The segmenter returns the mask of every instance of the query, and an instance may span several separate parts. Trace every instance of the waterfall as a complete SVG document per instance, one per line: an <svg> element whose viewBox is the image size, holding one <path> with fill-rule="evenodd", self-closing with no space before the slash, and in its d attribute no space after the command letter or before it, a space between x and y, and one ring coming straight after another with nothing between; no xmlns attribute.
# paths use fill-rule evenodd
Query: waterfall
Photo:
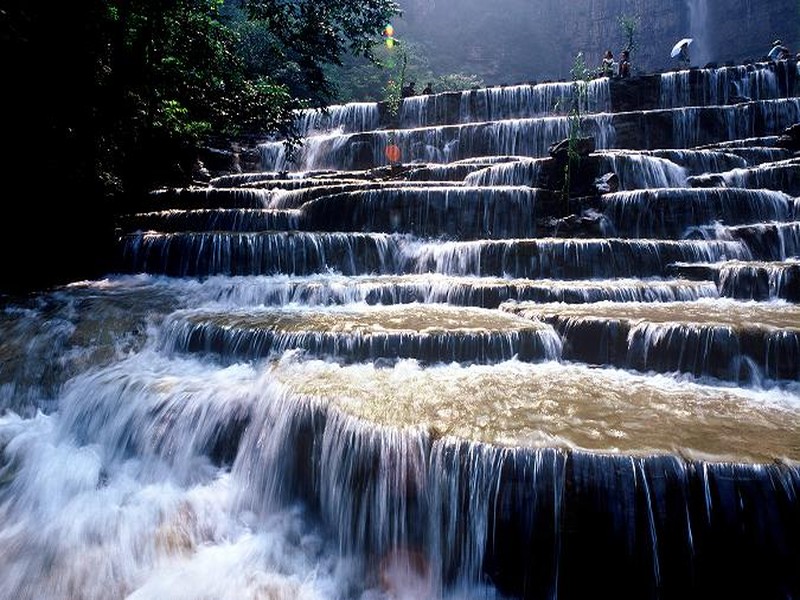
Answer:
<svg viewBox="0 0 800 600"><path fill-rule="evenodd" d="M660 108L673 108L685 106L700 106L721 105L745 101L772 100L780 97L777 74L765 64L755 68L742 66L707 69L674 71L660 74Z"/></svg>
<svg viewBox="0 0 800 600"><path fill-rule="evenodd" d="M712 29L712 25L709 19L709 9L707 0L686 0L686 6L688 13L689 36L694 40L690 47L690 55L692 58L692 64L698 66L703 66L714 58L711 51L712 45L712 41L710 37Z"/></svg>
<svg viewBox="0 0 800 600"><path fill-rule="evenodd" d="M377 103L371 102L361 102L342 105L334 105L321 109L306 109L299 112L295 123L298 133L302 137L309 137L316 134L321 134L338 129L350 133L373 130L379 125L379 112Z"/></svg>
<svg viewBox="0 0 800 600"><path fill-rule="evenodd" d="M376 103L354 103L296 114L305 143L290 157L282 140L266 139L259 145L263 171L219 174L206 185L152 190L118 217L112 270L104 276L0 301L0 597L21 600L177 599L442 600L647 600L800 598L800 446L800 168L783 130L800 120L800 98L789 95L763 64L589 82L578 156L560 150L573 132L567 110L575 87L567 82L513 85L406 98L397 116ZM694 62L704 45L706 3L691 3ZM400 149L400 161L386 157L390 144Z"/></svg>

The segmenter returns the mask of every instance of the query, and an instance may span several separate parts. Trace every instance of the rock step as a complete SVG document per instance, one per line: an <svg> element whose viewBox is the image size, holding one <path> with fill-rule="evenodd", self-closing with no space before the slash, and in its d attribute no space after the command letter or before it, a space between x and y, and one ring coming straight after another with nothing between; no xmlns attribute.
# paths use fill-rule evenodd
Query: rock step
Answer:
<svg viewBox="0 0 800 600"><path fill-rule="evenodd" d="M657 303L612 303L606 302L578 305L508 303L501 306L502 310L552 325L563 340L563 359L644 371L689 373L695 376L707 376L748 384L764 380L800 380L800 307L795 305L739 302L728 300L700 300L693 302Z"/></svg>
<svg viewBox="0 0 800 600"><path fill-rule="evenodd" d="M600 198L600 209L606 220L610 235L633 237L677 239L685 237L689 229L722 222L727 226L746 225L765 222L790 221L796 218L796 200L791 196L781 191L740 189L727 187L702 189L692 188L638 190L605 194Z"/></svg>
<svg viewBox="0 0 800 600"><path fill-rule="evenodd" d="M505 361L515 357L521 360L556 359L560 351L558 340L549 326L496 311L443 305L399 305L401 306L353 307L275 308L217 313L194 311L172 314L163 334L163 344L169 351L212 353L230 361L257 359L280 355L288 350L300 350L307 354L347 362L379 361L412 358L425 363L455 362L490 363Z"/></svg>
<svg viewBox="0 0 800 600"><path fill-rule="evenodd" d="M549 116L555 114L567 114L574 104L575 84L571 81L527 83L415 96L402 99L397 119L392 119L382 103L352 103L328 107L328 115L318 110L301 111L297 119L299 133L305 137L316 135L329 135L335 132L354 133L389 127L411 128ZM598 78L589 82L583 89L580 107L581 113L624 112L686 107L731 105L749 101L770 100L791 96L796 76L790 62L777 64L769 62L755 64L702 69L681 70L626 79Z"/></svg>
<svg viewBox="0 0 800 600"><path fill-rule="evenodd" d="M673 263L715 263L725 259L750 259L750 252L741 241L695 240L556 239L552 238L468 241L464 242L425 241L398 234L360 233L263 232L251 233L213 232L209 233L142 233L125 235L121 239L120 271L128 273L142 272L177 276L238 275L306 275L331 271L348 275L426 273L523 278L575 279L629 277L656 277L665 275Z"/></svg>
<svg viewBox="0 0 800 600"><path fill-rule="evenodd" d="M706 174L688 178L688 185L695 187L722 187L778 190L793 196L800 196L800 159L790 159L748 168L739 168L720 173Z"/></svg>
<svg viewBox="0 0 800 600"><path fill-rule="evenodd" d="M253 208L225 209L216 208L212 209L170 210L126 215L118 219L117 227L124 233L145 232L177 233L184 231L202 232L219 231L244 232L277 230L282 231L296 230L300 228L301 213L296 210L263 209Z"/></svg>
<svg viewBox="0 0 800 600"><path fill-rule="evenodd" d="M691 281L687 279L625 279L576 281L519 279L480 277L463 277L429 273L401 275L367 275L347 277L342 275L325 274L302 277L275 276L211 277L190 287L204 301L234 306L282 306L290 304L321 306L358 303L391 305L414 303L448 304L454 306L472 306L484 308L496 308L507 300L578 303L607 300L622 301L658 302L718 297L717 286L713 281ZM161 281L160 276L144 279Z"/></svg>
<svg viewBox="0 0 800 600"><path fill-rule="evenodd" d="M599 234L611 237L681 239L693 228L703 228L704 238L739 239L752 243L752 251L757 258L772 258L779 252L794 254L798 245L775 239L772 245L762 236L753 236L748 233L754 226L736 229L737 224L772 223L794 219L798 210L797 200L783 192L729 188L683 188L653 189L608 193L598 198L586 198L580 206L575 200L566 203L559 193L523 186L393 185L344 187L347 191L317 189L312 196L301 190L306 200L298 209L177 209L129 215L120 219L118 225L123 232L142 231L176 232L181 231L307 231L401 233L461 240L527 238L545 235L592 237ZM572 210L582 210L582 217L569 224L560 222ZM800 239L797 232L782 235ZM783 232L792 232L792 227L782 227ZM283 205L295 202L274 202Z"/></svg>
<svg viewBox="0 0 800 600"><path fill-rule="evenodd" d="M773 392L709 386L697 382L654 380L642 374L549 361L530 364L514 360L489 366L437 365L425 366L415 361L400 362L391 367L362 364L345 365L317 360L301 360L296 357L281 360L269 370L281 384L305 400L312 399L374 426L424 431L436 439L446 437L504 447L576 449L606 454L641 456L679 453L685 457L745 463L800 459L796 433L800 417L800 405ZM453 399L459 399L454 411Z"/></svg>
<svg viewBox="0 0 800 600"><path fill-rule="evenodd" d="M775 262L729 261L717 264L675 264L668 270L673 274L697 281L701 280L716 281L720 296L744 300L764 301L775 300L784 300L795 303L800 303L800 262L797 258Z"/></svg>
<svg viewBox="0 0 800 600"><path fill-rule="evenodd" d="M282 142L271 142L260 145L264 170L282 171L290 167L294 170L325 169L360 170L388 164L386 149L389 144L397 145L402 163L421 162L448 163L459 160L483 156L512 155L535 157L546 157L551 146L569 137L569 121L566 116L504 120L421 128L388 130L307 138L292 164L287 162ZM733 106L700 107L617 113L599 113L586 115L583 120L584 134L594 138L598 149L654 150L659 149L683 149L725 141L730 139L777 134L800 120L800 97L738 104Z"/></svg>
<svg viewBox="0 0 800 600"><path fill-rule="evenodd" d="M549 363L526 364L514 361L491 367L447 365L423 369L410 360L387 368L285 359L269 369L278 383L265 390L274 401L259 403L239 450L241 473L246 475L255 505L258 491L270 486L282 490L284 502L315 505L346 555L379 556L396 553L400 560L413 550L446 585L488 576L506 594L522 598L533 590L559 590L570 598L588 598L599 590L602 597L646 598L655 586L666 586L684 598L699 591L724 589L728 597L776 596L787 580L768 577L770 573L791 573L800 531L794 504L800 485L796 456L797 407L773 405L771 396L670 381L662 382L628 373ZM732 582L724 575L741 560L762 577ZM580 450L583 440L593 451ZM583 580L588 568L593 581ZM652 439L644 432L659 430Z"/></svg>
<svg viewBox="0 0 800 600"><path fill-rule="evenodd" d="M486 308L496 308L504 302L509 300L543 302L583 303L604 301L629 302L665 302L719 297L715 283L708 281L691 281L683 279L623 279L574 281L545 279L508 279L481 277L457 277L433 274L357 278L356 282L349 279L350 285L360 288L349 301L364 301L371 304L397 304L413 302L428 303L445 303L456 306L476 306ZM331 291L347 289L348 283L337 278L330 286ZM319 279L309 280L310 285L319 293ZM296 293L304 295L298 287Z"/></svg>

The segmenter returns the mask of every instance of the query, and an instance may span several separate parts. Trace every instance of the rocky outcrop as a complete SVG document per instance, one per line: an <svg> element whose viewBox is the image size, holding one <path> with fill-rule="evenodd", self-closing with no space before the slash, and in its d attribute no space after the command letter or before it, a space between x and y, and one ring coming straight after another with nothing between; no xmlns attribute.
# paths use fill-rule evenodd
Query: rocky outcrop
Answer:
<svg viewBox="0 0 800 600"><path fill-rule="evenodd" d="M800 152L800 122L786 129L778 138L775 146L784 148L796 153Z"/></svg>

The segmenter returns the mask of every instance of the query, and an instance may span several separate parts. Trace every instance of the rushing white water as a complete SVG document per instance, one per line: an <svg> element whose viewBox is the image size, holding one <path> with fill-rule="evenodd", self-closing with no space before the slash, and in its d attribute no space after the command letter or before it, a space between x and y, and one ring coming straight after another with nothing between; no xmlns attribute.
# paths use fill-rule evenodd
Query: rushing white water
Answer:
<svg viewBox="0 0 800 600"><path fill-rule="evenodd" d="M371 102L355 102L342 105L334 105L321 109L306 109L299 112L296 121L297 133L302 137L307 137L328 132L339 129L350 133L373 130L379 125L379 112L377 103Z"/></svg>
<svg viewBox="0 0 800 600"><path fill-rule="evenodd" d="M269 170L357 169L386 164L386 148L391 144L398 145L403 162L447 163L488 155L514 155L536 157L546 156L550 146L568 137L569 123L567 116L519 118L461 125L436 126L373 132L366 134L349 134L334 132L308 138L293 161L288 161L282 141L260 144L262 162ZM584 126L596 139L597 148L609 148L614 146L615 136L611 115L604 112L585 116Z"/></svg>
<svg viewBox="0 0 800 600"><path fill-rule="evenodd" d="M709 106L760 100L773 100L779 98L779 89L777 76L770 63L747 67L743 66L674 71L660 74L660 107L665 108L673 108L691 106Z"/></svg>
<svg viewBox="0 0 800 600"><path fill-rule="evenodd" d="M200 357L171 355L155 349L161 319L177 306L196 303L203 295L218 303L241 302L222 293L236 282L223 279L208 283L124 277L67 289L24 317L19 335L30 341L49 334L37 331L37 310L75 325L71 349L77 360L116 342L134 319L147 323L137 350L116 352L97 366L62 381L55 395L57 409L23 418L9 411L0 420L3 483L0 487L0 538L2 542L0 596L11 598L237 598L264 595L274 598L411 598L422 592L438 597L498 598L478 577L491 527L481 516L496 501L503 470L522 457L514 450L476 444L456 463L452 461L462 438L517 446L586 446L616 453L621 445L650 452L659 439L640 430L655 421L666 445L676 442L663 418L684 421L686 451L702 456L735 451L732 439L742 445L736 456L780 453L783 433L791 440L799 408L796 392L720 390L700 384L548 363L530 366L513 361L498 367L443 365L429 370L407 360L389 368L366 364L349 367L287 355L274 370L259 362L219 365ZM565 396L556 389L597 387L609 390L607 416L598 401L563 411L555 404L583 397L585 390ZM738 423L735 437L728 441L692 430L715 425L692 417L699 410L710 410L708 417ZM306 436L323 426L320 462L303 470ZM540 454L540 478L547 480L551 454ZM470 399L455 412L451 402L455 396ZM471 499L459 510L455 501L466 491ZM773 423L768 436L759 432L765 418ZM364 471L374 455L383 467ZM102 308L115 298L121 313ZM613 428L602 420L625 414ZM524 398L543 404L533 413ZM96 324L83 317L99 310ZM751 422L753 438L742 437ZM97 326L104 335L88 335ZM458 576L444 576L454 566Z"/></svg>

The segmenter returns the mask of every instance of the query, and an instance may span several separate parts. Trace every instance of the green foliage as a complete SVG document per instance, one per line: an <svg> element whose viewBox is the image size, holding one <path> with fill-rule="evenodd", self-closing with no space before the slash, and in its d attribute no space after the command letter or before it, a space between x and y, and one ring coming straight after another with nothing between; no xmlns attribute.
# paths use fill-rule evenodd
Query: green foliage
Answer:
<svg viewBox="0 0 800 600"><path fill-rule="evenodd" d="M588 67L583 53L579 52L576 56L570 71L572 78L572 103L569 115L571 123L575 124L571 131L575 130L576 133L580 134L582 115L582 107L587 105L588 97L588 85L592 78L592 72Z"/></svg>
<svg viewBox="0 0 800 600"><path fill-rule="evenodd" d="M188 109L184 107L176 100L164 100L157 111L159 119L154 126L163 128L176 135L183 136L189 139L199 140L211 132L211 124L206 121L196 121L191 119Z"/></svg>
<svg viewBox="0 0 800 600"><path fill-rule="evenodd" d="M564 166L564 184L561 195L568 200L570 190L572 169L578 167L580 162L580 155L577 151L578 140L583 136L583 118L582 113L583 107L587 105L588 99L588 87L592 74L586 63L583 52L579 52L576 56L571 69L572 81L572 95L571 108L567 117L569 126L567 152L567 159Z"/></svg>
<svg viewBox="0 0 800 600"><path fill-rule="evenodd" d="M372 59L376 40L387 23L400 12L394 0L334 0L322 2L318 0L247 0L245 4L248 18L260 27L262 34L268 35L268 51L261 73L268 75L273 74L273 64L281 74L280 80L285 81L293 95L309 99L314 106L325 106L336 96L336 89L326 74L326 66L341 65L344 58L349 55Z"/></svg>
<svg viewBox="0 0 800 600"><path fill-rule="evenodd" d="M34 4L11 0L0 27L3 55L16 57L6 82L15 93L13 109L29 129L14 134L50 140L67 148L80 163L63 169L66 176L105 184L107 193L140 193L158 185L187 183L190 177L196 147L212 139L276 134L295 144L293 110L310 105L325 106L333 91L324 67L339 64L349 52L367 57L386 22L400 10L393 0L227 0L84 0L78 3ZM42 98L52 98L52 104L44 114L32 112ZM61 173L61 165L52 165L54 173Z"/></svg>
<svg viewBox="0 0 800 600"><path fill-rule="evenodd" d="M618 21L623 33L624 41L624 49L628 50L632 55L638 46L638 41L636 38L639 28L641 20L640 16L636 15L623 15L618 18Z"/></svg>
<svg viewBox="0 0 800 600"><path fill-rule="evenodd" d="M458 72L439 76L434 79L434 89L444 91L461 91L484 87L486 85L483 79L476 75Z"/></svg>
<svg viewBox="0 0 800 600"><path fill-rule="evenodd" d="M402 90L405 85L408 60L407 53L402 49L398 49L399 58L399 65L393 64L389 71L389 78L384 89L384 101L386 104L388 114L395 118L398 115L400 106L402 102Z"/></svg>
<svg viewBox="0 0 800 600"><path fill-rule="evenodd" d="M390 49L381 43L373 49L373 59L346 57L341 66L329 68L329 76L337 91L335 101L339 103L362 101L390 101L394 92L399 103L402 84L408 81L416 81L418 91L428 82L432 83L435 92L456 91L466 90L484 86L485 82L478 76L465 73L452 73L438 74L431 66L423 45L403 40ZM401 68L404 64L406 68L401 77Z"/></svg>
<svg viewBox="0 0 800 600"><path fill-rule="evenodd" d="M389 78L388 67L379 59L375 61L359 57L348 56L343 59L342 66L332 65L326 69L327 77L336 90L334 103L343 103L361 101L382 101L385 97L385 87Z"/></svg>

